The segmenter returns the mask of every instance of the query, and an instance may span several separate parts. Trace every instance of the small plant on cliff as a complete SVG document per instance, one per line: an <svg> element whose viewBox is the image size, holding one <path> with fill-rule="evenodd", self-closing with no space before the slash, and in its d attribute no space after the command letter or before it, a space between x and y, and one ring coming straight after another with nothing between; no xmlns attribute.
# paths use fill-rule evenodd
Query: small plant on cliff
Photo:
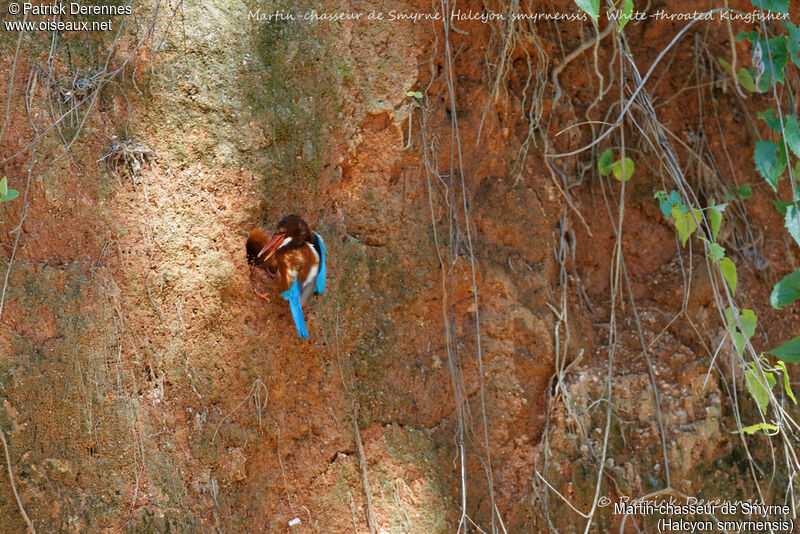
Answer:
<svg viewBox="0 0 800 534"><path fill-rule="evenodd" d="M763 140L756 142L753 157L755 169L764 179L773 191L777 193L780 180L787 171L792 184L792 199L788 201L774 201L776 208L785 218L785 226L793 240L800 246L800 187L795 186L794 176L800 175L800 122L791 114L784 114L771 108L757 114L775 134L777 140ZM781 24L786 32L767 39L755 31L740 34L736 40L748 40L752 46L752 69L740 68L735 75L744 88L752 92L765 93L788 81L785 71L790 61L800 68L800 28L785 19ZM712 205L703 209L685 204L676 190L668 194L664 190L654 193L665 217L671 219L684 247L701 222L709 222L710 235L700 237L705 244L710 258L717 267L729 290L732 298L736 294L737 274L735 263L725 255L725 249L716 241L725 205ZM773 349L758 353L752 362L742 363L748 391L764 416L770 401L770 392L777 381L774 374L779 373L784 376L784 388L788 397L796 404L796 399L789 384L786 363L800 363L800 335ZM738 354L742 357L755 331L757 320L756 314L750 309L739 310L729 305L724 311L729 335ZM770 300L772 307L779 309L800 299L800 269L784 277L774 286ZM756 8L788 15L788 0L751 0ZM747 185L738 188L731 186L727 198L746 200L752 196L752 188ZM778 431L778 426L763 422L740 429L749 434L761 431L772 433ZM773 369L763 354L769 354L779 359ZM720 60L723 69L733 76L733 70L727 62ZM780 111L780 100L774 91L777 106ZM791 166L792 154L797 161Z"/></svg>
<svg viewBox="0 0 800 534"><path fill-rule="evenodd" d="M634 4L632 0L617 0L613 2L613 7L607 10L607 17L611 20L616 20L618 23L618 32L621 32L625 26L631 19L633 15ZM575 0L575 4L584 12L589 15L596 24L598 20L600 12L600 0Z"/></svg>
<svg viewBox="0 0 800 534"><path fill-rule="evenodd" d="M634 48L622 29L629 20L638 20L638 13L632 16L633 2L613 0L606 3L609 24L603 29L596 27L592 41L585 41L567 58L571 60L583 51L595 50L596 98L588 107L585 114L587 122L592 124L592 141L579 148L572 147L560 153L548 150L547 157L566 158L594 148L614 134L620 145L626 146L628 126L638 132L635 140L645 139L659 158L660 167L654 170L665 184L670 179L676 189L666 186L655 195L663 216L673 226L680 241L678 263L683 276L683 300L681 308L659 333L648 343L636 306L636 299L625 262L624 249L634 248L640 254L644 244L631 237L639 229L625 233L626 207L641 192L643 183L630 190L631 195L626 195L624 185L619 195L616 189L606 187L606 180L599 181L616 245L611 250L608 292L610 299L608 333L608 369L605 386L596 405L607 403L605 431L601 425L594 428L603 438L601 447L587 437L580 451L598 465L598 477L593 481L595 498L586 514L559 493L568 506L587 520L588 532L598 509L599 497L607 486L604 480L614 468L608 460L616 454L611 437L614 431L614 419L619 412L614 403L615 370L618 338L620 303L630 302L632 319L623 328L638 332L642 358L648 370L653 404L655 408L654 419L660 433L663 461L653 465L648 473L651 487L641 490L656 489L647 495L652 499L659 495L674 496L677 492L670 474L670 467L679 464L675 455L675 442L668 444L669 436L662 420L660 387L666 380L655 371L651 357L656 346L654 342L670 329L679 330L678 320L685 320L694 330L710 360L703 389L716 370L720 384L725 386L730 401L725 410L734 415L723 423L733 426L741 438L742 447L737 450L737 455L741 452L749 465L754 487L763 501L774 497L763 492L761 480L767 479L765 465L766 454L772 454L773 476L767 484L771 490L776 478L785 476L779 465L786 465L787 494L795 495L795 480L800 466L795 449L797 424L789 412L789 405L797 402L789 380L788 363L800 360L800 338L771 350L761 350L764 337L756 335L759 324L756 312L741 303L746 289L738 278L736 256L731 252L738 249L744 259L752 256L754 265L760 270L760 251L754 243L751 248L750 234L745 238L733 231L730 238L724 238L727 224L733 219L747 223L747 233L752 230L742 203L753 196L753 186L736 181L736 165L726 146L724 126L719 124L720 142L737 185L730 187L724 183L724 171L714 163L715 150L708 147L711 138L703 128L704 121L702 114L698 119L698 128L690 138L696 143L691 147L668 130L656 110L672 101L672 95L656 107L646 89L654 73L658 77L659 61L670 57L670 49L699 19L691 20L659 55L646 72L637 66L633 58ZM781 125L781 140L770 145L758 145L755 163L760 172L776 173L772 180L776 185L778 177L787 169L790 157L795 136L800 147L800 126L796 136L793 128L786 137L784 123L794 124L780 110L779 93L792 100L798 94L796 76L786 75L786 91L772 91L778 104L774 117ZM717 71L713 64L703 58L710 51L705 45L707 34L700 37L697 33L694 78L686 77L686 89L692 89L689 84L696 83L702 112L706 91L714 97L713 114L719 115L716 105ZM592 238L589 226L572 203L568 188L577 184L569 182L569 172L552 166L551 175L566 201L561 227L559 258L569 259L570 252L575 247L569 224L570 209L576 213ZM689 297L693 290L694 270L699 262L708 269L708 277L701 278L703 290L710 287L714 307L724 328L720 337L713 323L704 319L700 329L695 321L697 301L691 302ZM623 155L607 149L596 162L599 174L611 177L615 164L617 171L615 178L624 184L628 178L628 161ZM797 276L780 282L773 291L772 305L786 305L800 298L800 271ZM770 80L765 73L774 56L767 48L772 42L767 34L760 67L755 59L753 71L745 69L741 77L751 81L754 88ZM620 34L608 67L614 81L609 84L605 73L600 71L597 52L602 40L614 35L613 29ZM611 121L616 112L610 109L605 117L596 117L590 112L615 87L619 88L619 100L614 103L620 110L616 120ZM563 293L561 309L556 311L560 324L567 325L568 301L566 296L569 279L566 261L561 261ZM575 4L597 24L601 8L599 0L575 0ZM562 388L563 403L572 419L582 425L580 415L573 416L569 388ZM752 0L757 7L769 8L788 4L788 0ZM795 192L790 202L788 198L779 206L787 212L800 204L800 196ZM560 382L574 362L557 367L554 382ZM562 331L567 337L570 329L556 325L555 341L560 348ZM687 171L691 171L696 162L698 166L697 181L694 185L687 180ZM787 54L790 47L795 46L796 53L800 52L800 41L784 38ZM731 366L717 365L722 352L729 352ZM744 435L754 434L779 435L781 440L771 440L762 436L745 439ZM546 486L542 490L546 505L548 492L555 489L536 471ZM706 14L738 12L726 7L710 9ZM635 493L636 489L618 486L608 492ZM769 445L769 451L750 449L749 443ZM634 145L638 153L647 154L647 144ZM686 151L673 148L672 138L676 138ZM694 108L681 116L690 121ZM604 124L602 133L596 134L596 124ZM716 350L706 344L706 338L717 344ZM705 302L701 306L703 315L709 311ZM783 449L783 458L777 453L779 442ZM586 297L586 303L592 314L590 298ZM741 408L743 400L748 409L745 413ZM591 418L586 427L597 424ZM587 166L580 162L578 168L585 170ZM557 97L561 92L560 86L556 85ZM552 76L556 83L559 70ZM657 242L656 247L663 247L665 243ZM730 72L736 71L736 61ZM560 361L570 361L559 355ZM800 151L794 154L800 160ZM696 254L699 245L702 254ZM781 156L785 161L781 169ZM725 392L720 388L720 398ZM545 439L543 449L549 444ZM624 434L621 439L626 447ZM640 166L646 162L637 160ZM558 471L554 468L553 473L558 476ZM623 300L626 290L628 299ZM705 367L705 363L694 362ZM689 254L682 254L686 248ZM686 431L684 426L678 432ZM554 396L556 402L561 398Z"/></svg>
<svg viewBox="0 0 800 534"><path fill-rule="evenodd" d="M669 194L660 189L654 196L659 202L660 208L665 217L672 222L684 247L692 234L696 233L699 224L707 221L711 234L707 237L697 234L705 245L709 259L716 265L732 296L735 296L738 281L736 264L725 254L725 248L717 242L725 204L717 205L712 201L709 207L702 209L691 207L683 202L679 193L673 189ZM795 405L797 402L790 385L786 363L800 363L800 336L795 338L775 348L761 353L756 361L742 364L748 391L765 416L770 399L770 392L777 382L774 374L779 372L783 375L785 392ZM741 356L745 355L747 347L755 333L758 319L754 311L750 309L739 310L729 305L724 311L728 332L737 353ZM771 298L772 306L778 308L800 299L800 270L786 277L775 286ZM778 426L763 422L742 428L741 432L752 434L762 430L766 433L777 431ZM764 354L771 354L779 360L773 369Z"/></svg>
<svg viewBox="0 0 800 534"><path fill-rule="evenodd" d="M740 69L736 76L753 81L742 85L750 91L764 93L772 89L779 110L770 108L756 114L763 121L778 139L756 141L753 157L755 168L773 191L777 193L780 180L787 171L791 182L791 199L787 201L773 201L778 212L784 216L785 227L796 244L800 246L800 187L795 185L795 177L800 175L800 124L792 113L782 114L777 88L789 82L786 69L791 63L800 68L800 28L787 19L780 22L784 32L771 37L765 37L755 30L739 34L736 40L746 40L752 45L752 69ZM782 278L774 287L770 299L771 305L778 310L800 299L800 268ZM800 362L800 336L795 338L768 352L783 361L791 363ZM755 7L788 16L788 0L750 0ZM794 165L789 164L794 159Z"/></svg>
<svg viewBox="0 0 800 534"><path fill-rule="evenodd" d="M606 149L597 162L598 170L602 176L606 176L613 174L614 178L619 181L623 181L623 173L625 182L629 181L634 173L635 165L632 159L628 157L622 158L615 160L611 149Z"/></svg>
<svg viewBox="0 0 800 534"><path fill-rule="evenodd" d="M17 190L8 188L7 177L4 176L0 181L0 202L6 202L14 199L18 197L19 193Z"/></svg>

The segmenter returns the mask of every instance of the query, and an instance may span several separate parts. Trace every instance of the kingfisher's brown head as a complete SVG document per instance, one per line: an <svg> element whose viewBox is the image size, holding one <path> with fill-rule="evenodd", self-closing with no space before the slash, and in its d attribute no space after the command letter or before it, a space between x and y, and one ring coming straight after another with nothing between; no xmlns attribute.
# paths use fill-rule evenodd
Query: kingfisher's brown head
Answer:
<svg viewBox="0 0 800 534"><path fill-rule="evenodd" d="M262 261L266 261L280 249L289 249L301 247L305 243L311 239L311 232L306 222L300 217L296 215L289 215L281 218L273 235L263 246L260 250L257 255Z"/></svg>
<svg viewBox="0 0 800 534"><path fill-rule="evenodd" d="M249 232L246 246L247 256L247 262L251 265L255 266L262 262L258 257L261 250L268 242L268 238L261 228L255 228Z"/></svg>

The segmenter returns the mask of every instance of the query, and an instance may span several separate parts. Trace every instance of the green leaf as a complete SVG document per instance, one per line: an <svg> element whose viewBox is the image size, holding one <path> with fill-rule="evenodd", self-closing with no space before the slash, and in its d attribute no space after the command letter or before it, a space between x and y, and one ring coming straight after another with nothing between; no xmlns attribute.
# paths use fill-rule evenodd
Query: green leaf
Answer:
<svg viewBox="0 0 800 534"><path fill-rule="evenodd" d="M729 306L725 310L725 314L728 324L733 325L734 323L734 317L737 316L738 318L738 309L734 307L732 310Z"/></svg>
<svg viewBox="0 0 800 534"><path fill-rule="evenodd" d="M784 389L787 394L791 399L796 406L797 401L793 392L791 388L790 380L788 374L788 370L786 366L786 363L782 361L777 361L775 367L781 370L783 376L784 382Z"/></svg>
<svg viewBox="0 0 800 534"><path fill-rule="evenodd" d="M691 234L695 231L697 227L693 213L688 211L684 212L681 211L680 206L673 206L671 214L674 220L674 225L682 242L682 245L685 246L687 241Z"/></svg>
<svg viewBox="0 0 800 534"><path fill-rule="evenodd" d="M741 428L741 431L733 431L732 434L738 434L743 432L749 434L747 435L752 435L759 431L763 431L769 435L769 430L773 432L777 431L779 427L775 425L763 422L756 424Z"/></svg>
<svg viewBox="0 0 800 534"><path fill-rule="evenodd" d="M718 58L718 61L721 66L729 75L733 77L734 75L732 67L727 61L722 58Z"/></svg>
<svg viewBox="0 0 800 534"><path fill-rule="evenodd" d="M725 308L725 315L727 320L727 324L733 341L738 353L742 355L746 341L744 336L738 329L735 323L735 317L738 317L738 309Z"/></svg>
<svg viewBox="0 0 800 534"><path fill-rule="evenodd" d="M757 113L757 119L764 120L768 127L770 127L773 131L777 132L781 132L781 125L776 110L772 108Z"/></svg>
<svg viewBox="0 0 800 534"><path fill-rule="evenodd" d="M598 160L597 164L598 170L602 176L608 176L612 171L613 153L611 149L606 149L602 154Z"/></svg>
<svg viewBox="0 0 800 534"><path fill-rule="evenodd" d="M779 309L792 303L800 297L800 268L782 278L774 287L770 297L770 302L773 308Z"/></svg>
<svg viewBox="0 0 800 534"><path fill-rule="evenodd" d="M13 189L9 189L6 194L0 195L0 202L4 202L8 201L13 200L19 196L19 195L18 191Z"/></svg>
<svg viewBox="0 0 800 534"><path fill-rule="evenodd" d="M725 314L734 344L739 354L743 354L747 340L751 338L755 332L757 322L757 318L752 310L744 308L740 314L737 309L726 308ZM734 320L734 317L738 317L739 328Z"/></svg>
<svg viewBox="0 0 800 534"><path fill-rule="evenodd" d="M756 168L773 189L776 190L778 180L785 170L787 164L785 156L781 151L779 154L779 145L771 141L760 141L756 143L754 155L754 160Z"/></svg>
<svg viewBox="0 0 800 534"><path fill-rule="evenodd" d="M622 8L622 11L619 23L618 31L621 32L624 27L630 20L633 12L633 0L624 0Z"/></svg>
<svg viewBox="0 0 800 534"><path fill-rule="evenodd" d="M423 97L422 93L418 91L407 91L407 96L415 98L420 99Z"/></svg>
<svg viewBox="0 0 800 534"><path fill-rule="evenodd" d="M766 352L788 363L796 363L800 362L800 337L796 337L779 346Z"/></svg>
<svg viewBox="0 0 800 534"><path fill-rule="evenodd" d="M738 309L725 308L725 317L728 321L728 327L730 331L734 346L736 347L736 351L740 354L744 354L744 347L747 340L742 333L741 333L736 325L736 321L734 321L734 317L740 317Z"/></svg>
<svg viewBox="0 0 800 534"><path fill-rule="evenodd" d="M757 92L756 87L754 79L749 71L745 68L739 68L737 72L737 77L741 85L746 89L751 92Z"/></svg>
<svg viewBox="0 0 800 534"><path fill-rule="evenodd" d="M788 14L789 0L751 0L751 4L755 7L767 11L772 11L772 12Z"/></svg>
<svg viewBox="0 0 800 534"><path fill-rule="evenodd" d="M786 207L785 222L785 227L798 245L800 245L800 211L794 203Z"/></svg>
<svg viewBox="0 0 800 534"><path fill-rule="evenodd" d="M759 37L758 32L754 31L748 32L743 32L737 35L735 41L748 40L752 43L757 41Z"/></svg>
<svg viewBox="0 0 800 534"><path fill-rule="evenodd" d="M766 413L766 409L769 403L769 392L776 383L773 373L765 371L764 373L767 383L762 382L757 371L753 369L749 369L745 372L746 376L746 385L751 395L757 403L762 413Z"/></svg>
<svg viewBox="0 0 800 534"><path fill-rule="evenodd" d="M680 194L674 190L667 196L665 191L661 190L656 192L653 197L659 200L661 210L665 218L668 220L674 206L681 204Z"/></svg>
<svg viewBox="0 0 800 534"><path fill-rule="evenodd" d="M665 201L667 197L666 192L663 190L659 190L654 193L654 198L660 202L658 203L661 203ZM669 214L664 215L668 218Z"/></svg>
<svg viewBox="0 0 800 534"><path fill-rule="evenodd" d="M787 114L784 119L784 138L786 143L795 155L795 156L800 157L800 128L797 119L791 115Z"/></svg>
<svg viewBox="0 0 800 534"><path fill-rule="evenodd" d="M762 39L755 31L744 34L740 34L740 36L748 39L754 46L758 45L761 49L763 54L762 60L764 68L764 72L757 84L758 91L763 93L775 83L783 83L785 78L785 74L784 70L789 58L789 51L786 38L783 34L778 35L768 40ZM753 75L752 69L749 75Z"/></svg>
<svg viewBox="0 0 800 534"><path fill-rule="evenodd" d="M735 345L737 350L740 355L744 354L745 345L747 340L743 334L739 331L735 331L733 337Z"/></svg>
<svg viewBox="0 0 800 534"><path fill-rule="evenodd" d="M625 159L625 180L626 182L630 180L634 172L634 161L627 157ZM615 161L612 165L612 171L614 176L618 181L622 181L622 159Z"/></svg>
<svg viewBox="0 0 800 534"><path fill-rule="evenodd" d="M716 241L720 228L722 219L722 213L727 205L711 205L708 213L712 231L712 239Z"/></svg>
<svg viewBox="0 0 800 534"><path fill-rule="evenodd" d="M753 193L752 192L752 187L748 184L744 184L738 188L736 192L737 196L741 199L745 200L751 198Z"/></svg>
<svg viewBox="0 0 800 534"><path fill-rule="evenodd" d="M4 195L3 196L7 195L8 191L7 182L7 178L4 176L0 181L0 195Z"/></svg>
<svg viewBox="0 0 800 534"><path fill-rule="evenodd" d="M737 274L736 265L729 258L725 257L720 261L720 269L723 276L730 289L732 294L735 295L737 283Z"/></svg>
<svg viewBox="0 0 800 534"><path fill-rule="evenodd" d="M776 210L779 214L786 215L788 207L793 205L796 203L793 201L782 201L772 200ZM800 205L800 185L796 186L793 198L798 200L797 201ZM800 160L793 171L793 176L800 176Z"/></svg>
<svg viewBox="0 0 800 534"><path fill-rule="evenodd" d="M575 4L582 10L589 15L596 25L599 14L599 8L600 0L575 0Z"/></svg>
<svg viewBox="0 0 800 534"><path fill-rule="evenodd" d="M773 203L777 212L780 214L785 215L788 207L793 205L795 202L780 201L772 200Z"/></svg>
<svg viewBox="0 0 800 534"><path fill-rule="evenodd" d="M798 27L789 21L783 21L783 25L788 33L786 37L787 51L789 58L796 66L800 66L800 27Z"/></svg>
<svg viewBox="0 0 800 534"><path fill-rule="evenodd" d="M710 243L709 246L710 252L709 250L709 255L712 261L720 261L724 257L725 251L724 247L716 243Z"/></svg>
<svg viewBox="0 0 800 534"><path fill-rule="evenodd" d="M770 75L765 73L761 77L758 82L757 86L757 90L759 93L763 93L767 92L772 85L772 83Z"/></svg>
<svg viewBox="0 0 800 534"><path fill-rule="evenodd" d="M742 331L747 337L749 340L754 335L757 324L757 318L753 310L749 309L743 309L739 317L739 321L741 325Z"/></svg>
<svg viewBox="0 0 800 534"><path fill-rule="evenodd" d="M764 58L766 68L765 73L771 77L777 82L784 83L785 79L784 73L786 65L788 62L788 54L786 42L786 37L783 35L778 35L768 40L769 44L770 58ZM762 48L765 53L768 49L765 41L762 38Z"/></svg>

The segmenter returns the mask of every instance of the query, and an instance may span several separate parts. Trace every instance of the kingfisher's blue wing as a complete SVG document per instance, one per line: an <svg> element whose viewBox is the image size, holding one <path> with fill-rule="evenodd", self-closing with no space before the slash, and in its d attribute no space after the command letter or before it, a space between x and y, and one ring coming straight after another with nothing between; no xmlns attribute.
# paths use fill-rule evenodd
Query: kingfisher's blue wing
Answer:
<svg viewBox="0 0 800 534"><path fill-rule="evenodd" d="M301 294L298 282L296 278L289 289L281 293L281 296L285 299L289 301L291 313L299 336L302 338L309 338L301 305Z"/></svg>
<svg viewBox="0 0 800 534"><path fill-rule="evenodd" d="M318 245L318 251L320 259L320 265L316 280L316 285L315 289L316 293L321 294L324 292L326 277L326 255L325 246L322 237L317 233L315 233Z"/></svg>

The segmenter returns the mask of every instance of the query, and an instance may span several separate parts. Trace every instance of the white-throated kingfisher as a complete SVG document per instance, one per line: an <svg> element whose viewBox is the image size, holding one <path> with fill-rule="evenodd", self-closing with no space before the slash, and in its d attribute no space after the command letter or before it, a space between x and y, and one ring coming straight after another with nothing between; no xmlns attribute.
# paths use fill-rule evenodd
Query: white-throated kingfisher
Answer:
<svg viewBox="0 0 800 534"><path fill-rule="evenodd" d="M262 268L272 277L277 277L277 288L282 297L289 301L291 313L298 333L302 338L309 338L301 306L314 294L323 294L325 285L326 273L325 246L322 237L317 233L312 231L304 220L296 215L289 215L280 219L273 235L267 241L265 233L255 228L248 237L247 248L248 260L252 265ZM265 298L267 293L255 293Z"/></svg>

